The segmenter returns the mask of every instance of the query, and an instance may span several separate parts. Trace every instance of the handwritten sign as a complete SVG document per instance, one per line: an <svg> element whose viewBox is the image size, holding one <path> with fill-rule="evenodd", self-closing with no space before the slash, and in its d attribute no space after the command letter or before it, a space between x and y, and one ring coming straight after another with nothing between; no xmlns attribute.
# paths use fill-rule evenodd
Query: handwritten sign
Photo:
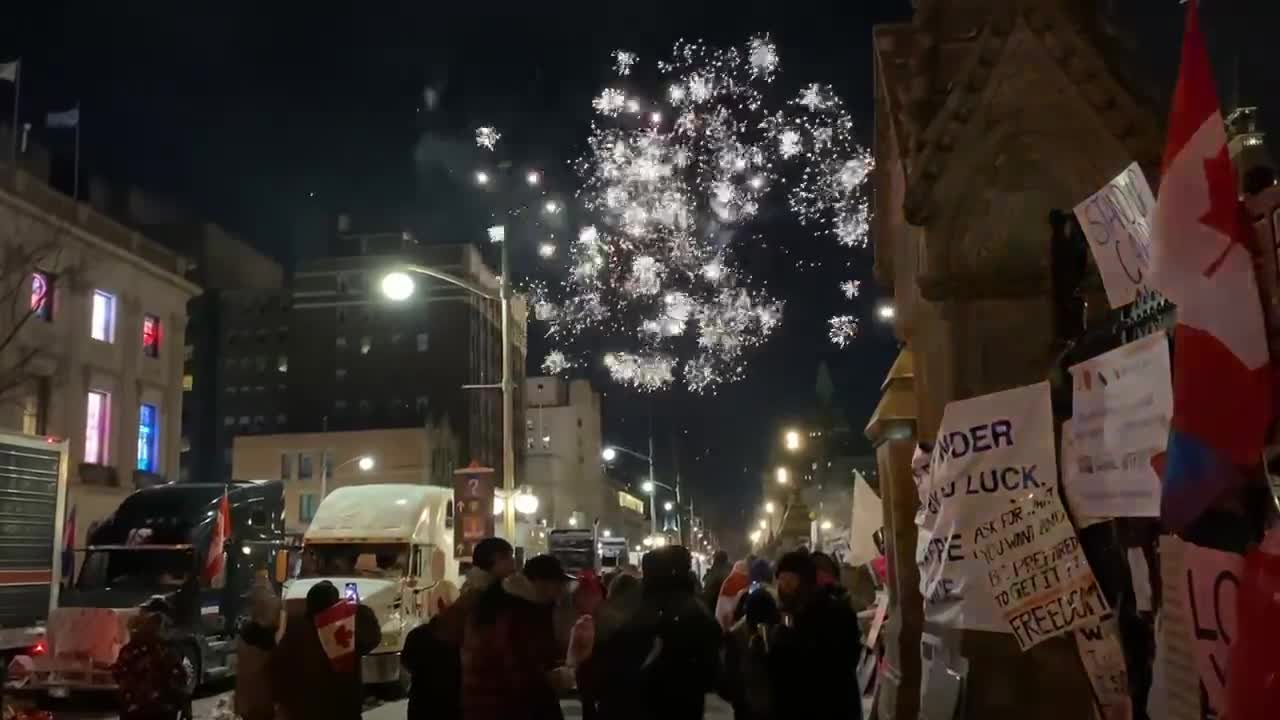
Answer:
<svg viewBox="0 0 1280 720"><path fill-rule="evenodd" d="M1064 470L1064 493L1074 512L1081 517L1159 517L1162 487L1150 459L1166 447L1173 408L1168 343L1163 332L1140 339L1069 368L1073 379L1073 416L1069 427L1072 465Z"/></svg>
<svg viewBox="0 0 1280 720"><path fill-rule="evenodd" d="M990 509L1010 507L1012 501L1056 486L1055 444L1048 382L948 403L928 465L919 462L915 468L922 505L916 519L918 528L917 557L926 620L939 626L1007 633L1011 625L997 604L987 581L988 565L974 550L987 537Z"/></svg>
<svg viewBox="0 0 1280 720"><path fill-rule="evenodd" d="M1185 542L1185 595L1190 616L1193 650L1197 672L1210 708L1217 712L1219 717L1226 708L1226 685L1228 673L1228 663L1233 639L1237 637L1237 600L1244 563L1243 555L1206 548Z"/></svg>
<svg viewBox="0 0 1280 720"><path fill-rule="evenodd" d="M1172 535L1160 537L1159 558L1162 603L1157 619L1157 637L1152 686L1148 697L1147 712L1149 717L1171 720L1201 720L1200 685L1197 678L1196 664L1192 658L1194 636L1188 597L1186 592L1187 552L1189 544Z"/></svg>
<svg viewBox="0 0 1280 720"><path fill-rule="evenodd" d="M1149 185L1140 167L1134 162L1108 184L1075 207L1074 212L1086 236L1090 250L1100 273L1111 308L1118 308L1133 302L1139 291L1145 289L1150 261L1150 220L1154 205L1154 198Z"/></svg>
<svg viewBox="0 0 1280 720"><path fill-rule="evenodd" d="M1079 654L1086 673L1089 677L1103 720L1131 720L1133 712L1123 648L1120 638L1118 622L1113 616L1094 625L1078 629L1075 634Z"/></svg>
<svg viewBox="0 0 1280 720"><path fill-rule="evenodd" d="M1044 641L1078 628L1095 624L1109 609L1086 559L1079 540L1053 485L1027 493L991 516L975 530L976 553L986 565L987 577L996 605L1024 651Z"/></svg>

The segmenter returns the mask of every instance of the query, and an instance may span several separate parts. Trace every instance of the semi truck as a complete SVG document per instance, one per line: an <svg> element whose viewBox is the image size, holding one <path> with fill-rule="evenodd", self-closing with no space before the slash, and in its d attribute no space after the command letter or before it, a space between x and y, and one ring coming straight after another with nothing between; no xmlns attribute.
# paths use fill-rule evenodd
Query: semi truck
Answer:
<svg viewBox="0 0 1280 720"><path fill-rule="evenodd" d="M452 488L407 484L367 484L336 488L322 500L303 537L300 571L285 590L286 611L291 619L302 614L307 592L318 583L328 579L349 599L368 606L378 618L382 635L379 645L362 659L362 680L389 698L402 694L409 682L399 660L408 633L456 600L459 592L459 567L452 554L454 509Z"/></svg>
<svg viewBox="0 0 1280 720"><path fill-rule="evenodd" d="M257 570L265 569L277 582L285 579L283 486L279 481L262 482L174 483L137 490L128 496L112 514L89 533L85 547L73 549L75 578L73 586L63 591L50 617L44 650L32 657L30 676L22 679L24 686L58 698L74 692L115 689L110 670L129 635L129 623L142 603L159 595L168 602L193 686L235 674L235 638L241 620L249 614L247 596ZM230 523L222 547L214 548L214 529L225 495ZM213 552L225 553L224 570L215 578L205 578L206 561Z"/></svg>
<svg viewBox="0 0 1280 720"><path fill-rule="evenodd" d="M67 480L67 443L55 439L0 432L0 651L6 664L15 655L42 651L46 622L57 603L62 575L60 541L64 532Z"/></svg>

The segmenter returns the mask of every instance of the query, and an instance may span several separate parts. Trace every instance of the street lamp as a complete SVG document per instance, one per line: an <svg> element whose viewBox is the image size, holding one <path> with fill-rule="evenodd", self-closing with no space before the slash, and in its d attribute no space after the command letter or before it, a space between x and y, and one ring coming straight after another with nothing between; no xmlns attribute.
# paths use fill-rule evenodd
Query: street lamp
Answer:
<svg viewBox="0 0 1280 720"><path fill-rule="evenodd" d="M337 465L333 468L333 473L335 474L344 467L355 464L361 472L369 472L375 467L376 463L375 459L371 455L363 454L348 459ZM328 451L325 451L322 455L321 461L320 494L321 499L327 496L328 483L329 479L329 472L328 463L324 461Z"/></svg>
<svg viewBox="0 0 1280 720"><path fill-rule="evenodd" d="M654 462L653 439L650 435L649 442L649 451L647 455L619 446L606 446L601 453L602 459L606 462L611 462L617 458L619 453L623 453L644 461L648 462L648 479L642 485L642 490L650 495L651 535L656 535L657 531L656 508L655 504L656 486L669 487L655 481ZM677 488L676 493L677 500L679 500L679 493Z"/></svg>
<svg viewBox="0 0 1280 720"><path fill-rule="evenodd" d="M761 530L768 529L768 521L763 518L759 520L759 526Z"/></svg>
<svg viewBox="0 0 1280 720"><path fill-rule="evenodd" d="M529 186L534 187L538 186L541 181L541 174L535 170L529 170L526 175L526 181Z"/></svg>
<svg viewBox="0 0 1280 720"><path fill-rule="evenodd" d="M877 308L877 316L883 321L890 321L896 318L896 309L894 305L886 303L881 305Z"/></svg>
<svg viewBox="0 0 1280 720"><path fill-rule="evenodd" d="M606 528L602 532L602 536L605 538L609 538L613 535L612 534L611 530Z"/></svg>
<svg viewBox="0 0 1280 720"><path fill-rule="evenodd" d="M478 185L483 186L487 185L490 181L490 177L488 173L484 171L477 171L475 174L475 180Z"/></svg>
<svg viewBox="0 0 1280 720"><path fill-rule="evenodd" d="M664 504L664 510L668 512L672 511L674 506L671 501L666 501Z"/></svg>
<svg viewBox="0 0 1280 720"><path fill-rule="evenodd" d="M832 521L824 519L820 524L820 528L823 530L830 530L834 527Z"/></svg>
<svg viewBox="0 0 1280 720"><path fill-rule="evenodd" d="M789 451L796 451L800 449L801 443L801 435L799 431L795 430L789 430L785 432L784 439L785 448Z"/></svg>
<svg viewBox="0 0 1280 720"><path fill-rule="evenodd" d="M787 485L789 481L789 473L787 468L783 467L778 467L775 474L777 483L780 485Z"/></svg>
<svg viewBox="0 0 1280 720"><path fill-rule="evenodd" d="M769 501L764 504L764 509L767 514L773 514L776 509L774 502Z"/></svg>
<svg viewBox="0 0 1280 720"><path fill-rule="evenodd" d="M510 497L515 495L515 474L512 403L514 388L511 369L510 295L509 255L507 242L501 242L499 288L497 293L445 271L422 265L410 264L389 272L383 276L380 286L385 297L394 302L406 301L415 290L412 275L421 275L441 280L483 298L498 301L501 315L500 329L501 345L501 384L464 385L462 389L500 389L502 397L502 469L503 491ZM504 533L509 541L516 541L516 510L513 503L506 503L504 515ZM476 174L478 182L483 175L482 184L488 182L488 175L481 172Z"/></svg>
<svg viewBox="0 0 1280 720"><path fill-rule="evenodd" d="M536 513L539 506L539 500L537 496L527 492L523 492L515 496L514 501L515 510L521 514L526 515L532 515Z"/></svg>
<svg viewBox="0 0 1280 720"><path fill-rule="evenodd" d="M761 541L762 534L761 530L755 530L750 533L749 536L750 539L753 544L757 544Z"/></svg>

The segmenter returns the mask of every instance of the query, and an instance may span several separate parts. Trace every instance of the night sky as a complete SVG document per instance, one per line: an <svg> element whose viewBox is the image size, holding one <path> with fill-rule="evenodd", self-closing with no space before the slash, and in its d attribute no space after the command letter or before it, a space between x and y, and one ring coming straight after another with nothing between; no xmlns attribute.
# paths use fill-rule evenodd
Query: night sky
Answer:
<svg viewBox="0 0 1280 720"><path fill-rule="evenodd" d="M23 56L23 120L33 122L33 136L69 164L70 140L43 128L43 113L81 104L83 164L97 175L173 197L193 213L225 226L284 263L323 254L335 213L351 212L358 230L411 229L425 241L482 243L489 199L477 198L467 183L479 159L471 134L477 125L497 125L504 134L501 150L515 165L545 168L551 190L570 196L575 182L568 164L581 154L592 114L589 99L615 77L608 54L625 47L650 64L680 38L735 45L766 31L780 48L783 86L828 82L847 100L864 137L870 142L872 24L909 18L908 0L693 0L628 3L570 0L548 3L368 3L89 1L11 3L0 23L0 60ZM860 430L866 423L897 345L887 328L875 324L870 252L850 253L796 226L764 217L743 259L757 279L788 300L783 327L753 358L748 379L705 399L679 392L640 397L600 381L606 396L606 440L643 450L651 405L663 473L671 468L672 437L678 437L684 484L721 527L745 528L744 508L756 501L761 468L783 422L811 412L818 365L827 362L850 425ZM1245 86L1260 101L1276 97L1274 74L1260 70L1278 25L1274 0L1223 1L1240 14L1205 10L1219 76L1242 64ZM1155 96L1166 97L1174 73L1181 11L1175 0L1119 2ZM850 276L864 280L859 312L867 319L861 339L841 352L826 340L826 319L845 303L836 285ZM512 242L517 276L545 278L529 243ZM535 373L545 348L533 324L529 373ZM9 117L9 94L0 91L0 109Z"/></svg>

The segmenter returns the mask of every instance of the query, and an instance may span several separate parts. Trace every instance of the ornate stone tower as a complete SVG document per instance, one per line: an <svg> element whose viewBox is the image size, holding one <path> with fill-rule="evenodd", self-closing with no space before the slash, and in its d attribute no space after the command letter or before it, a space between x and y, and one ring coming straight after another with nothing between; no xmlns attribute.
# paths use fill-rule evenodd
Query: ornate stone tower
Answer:
<svg viewBox="0 0 1280 720"><path fill-rule="evenodd" d="M1095 3L1078 0L918 0L914 21L875 29L875 215L873 231L877 280L892 290L898 310L896 333L905 346L903 361L913 365L910 384L886 382L886 392L911 393L917 437L932 440L947 402L1040 381L1049 374L1058 351L1052 300L1050 211L1070 209L1136 159L1154 181L1162 145L1161 117L1129 90L1113 69L1112 40ZM879 705L879 717L914 720L920 709L921 633L941 638L941 651L930 654L932 666L969 667L960 718L1091 718L1091 691L1070 637L1059 638L1020 654L1011 635L933 627L923 622L915 557L917 495L902 437L876 433L873 443L895 443L895 449L878 453L891 559L891 620L886 632L889 666Z"/></svg>

